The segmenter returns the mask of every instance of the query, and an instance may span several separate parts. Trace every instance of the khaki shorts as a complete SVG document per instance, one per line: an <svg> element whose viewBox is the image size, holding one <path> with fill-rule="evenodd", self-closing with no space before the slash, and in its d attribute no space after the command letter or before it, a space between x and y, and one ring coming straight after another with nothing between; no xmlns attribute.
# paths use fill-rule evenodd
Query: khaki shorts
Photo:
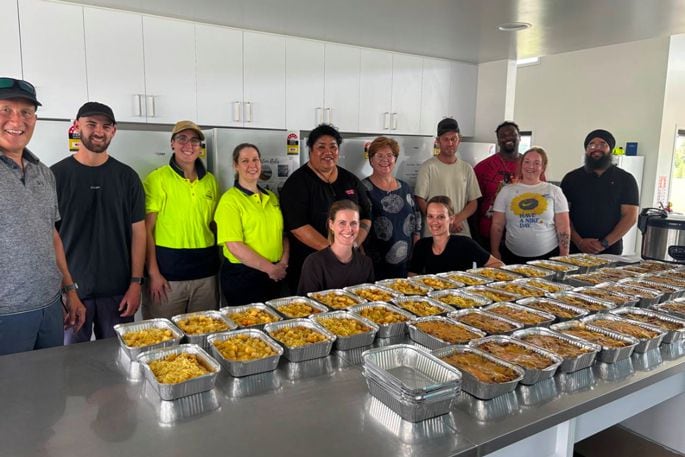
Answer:
<svg viewBox="0 0 685 457"><path fill-rule="evenodd" d="M143 291L142 314L144 319L159 318L170 318L175 315L199 311L218 309L219 298L216 275L210 277L193 280L181 281L168 281L171 289L167 291L166 298L158 302L153 302L148 285L143 287Z"/></svg>

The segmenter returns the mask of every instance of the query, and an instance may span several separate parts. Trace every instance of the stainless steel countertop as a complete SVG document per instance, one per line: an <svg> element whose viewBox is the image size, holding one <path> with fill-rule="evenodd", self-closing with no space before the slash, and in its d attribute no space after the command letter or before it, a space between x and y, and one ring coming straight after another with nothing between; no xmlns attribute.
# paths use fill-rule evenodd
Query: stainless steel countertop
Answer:
<svg viewBox="0 0 685 457"><path fill-rule="evenodd" d="M520 386L515 392L487 402L462 394L451 414L415 424L404 421L368 394L359 366L361 350L335 352L328 358L294 364L283 361L276 372L236 379L222 372L214 390L172 402L162 401L120 350L115 339L0 357L0 456L32 456L69 457L161 455L166 456L207 455L292 456L346 456L354 455L395 456L474 456L488 453L685 370L685 357L673 358L685 351L682 343L613 366L601 364L572 375L560 376L532 387Z"/></svg>

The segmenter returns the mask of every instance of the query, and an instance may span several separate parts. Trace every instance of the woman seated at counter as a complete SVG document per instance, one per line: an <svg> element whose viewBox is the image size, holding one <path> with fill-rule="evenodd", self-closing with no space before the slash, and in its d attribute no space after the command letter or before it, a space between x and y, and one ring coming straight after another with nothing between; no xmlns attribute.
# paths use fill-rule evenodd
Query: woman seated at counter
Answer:
<svg viewBox="0 0 685 457"><path fill-rule="evenodd" d="M451 235L449 229L455 217L455 212L449 197L443 196L434 196L427 202L426 222L432 236L421 239L416 243L409 267L409 277L421 274L434 274L448 271L465 270L477 267L498 267L504 265L501 261L492 256L469 237L458 235Z"/></svg>
<svg viewBox="0 0 685 457"><path fill-rule="evenodd" d="M221 268L220 277L221 289L227 305L240 305L269 300L278 297L280 288L279 281L285 278L288 264L289 248L288 241L283 232L283 220L278 200L275 194L258 186L258 181L262 171L261 156L259 149L254 144L244 143L237 146L233 152L233 165L237 174L234 186L224 193L219 203L215 216L217 227L217 243L222 245L225 258Z"/></svg>
<svg viewBox="0 0 685 457"><path fill-rule="evenodd" d="M393 173L400 149L396 140L381 136L372 141L368 149L368 157L373 173L361 182L367 187L367 194L371 203L372 227L364 245L366 253L373 261L376 280L403 277L407 277L407 267L413 244L420 238L421 226L421 215L414 201L411 189L407 183L395 178Z"/></svg>
<svg viewBox="0 0 685 457"><path fill-rule="evenodd" d="M494 201L491 231L491 254L508 264L548 258L552 256L569 254L570 231L569 210L567 201L560 187L543 181L540 177L544 174L548 161L547 156L543 148L535 147L525 152L521 158L517 182L503 187ZM504 232L506 232L504 246L500 244Z"/></svg>
<svg viewBox="0 0 685 457"><path fill-rule="evenodd" d="M370 259L362 253L354 246L359 230L359 206L350 200L340 200L333 203L330 208L328 218L328 238L330 246L309 255L304 262L297 291L298 295L329 289L334 289L374 281L373 265Z"/></svg>

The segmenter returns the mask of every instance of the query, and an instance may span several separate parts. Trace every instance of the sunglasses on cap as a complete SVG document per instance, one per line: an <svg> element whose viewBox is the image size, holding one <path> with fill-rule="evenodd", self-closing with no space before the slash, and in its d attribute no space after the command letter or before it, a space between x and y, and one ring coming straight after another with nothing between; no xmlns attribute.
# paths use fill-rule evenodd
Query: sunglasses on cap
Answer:
<svg viewBox="0 0 685 457"><path fill-rule="evenodd" d="M36 95L36 90L34 86L30 83L26 81L7 77L0 77L0 89L9 89L17 87L35 97Z"/></svg>

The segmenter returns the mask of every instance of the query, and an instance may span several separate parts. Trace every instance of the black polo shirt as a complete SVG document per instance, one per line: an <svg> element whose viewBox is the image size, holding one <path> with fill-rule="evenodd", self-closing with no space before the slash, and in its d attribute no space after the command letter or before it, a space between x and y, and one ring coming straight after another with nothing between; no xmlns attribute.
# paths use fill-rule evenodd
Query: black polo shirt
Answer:
<svg viewBox="0 0 685 457"><path fill-rule="evenodd" d="M561 183L561 187L569 203L570 219L576 232L583 238L592 238L601 239L608 235L621 219L621 205L632 205L639 206L639 194L636 180L632 175L612 164L605 172L598 176L595 172L584 167L579 168L566 174ZM623 249L622 240L618 240L603 253L621 254Z"/></svg>
<svg viewBox="0 0 685 457"><path fill-rule="evenodd" d="M299 274L305 258L315 251L297 240L290 231L309 224L318 232L326 238L328 230L327 221L329 208L335 201L347 199L352 201L360 206L360 219L371 219L370 203L367 196L365 187L357 177L346 169L339 167L337 179L333 183L328 183L319 178L306 163L298 169L287 179L281 192L279 198L284 219L284 226L289 235L290 243L290 258L288 272L289 281L293 288L297 287L299 280Z"/></svg>

